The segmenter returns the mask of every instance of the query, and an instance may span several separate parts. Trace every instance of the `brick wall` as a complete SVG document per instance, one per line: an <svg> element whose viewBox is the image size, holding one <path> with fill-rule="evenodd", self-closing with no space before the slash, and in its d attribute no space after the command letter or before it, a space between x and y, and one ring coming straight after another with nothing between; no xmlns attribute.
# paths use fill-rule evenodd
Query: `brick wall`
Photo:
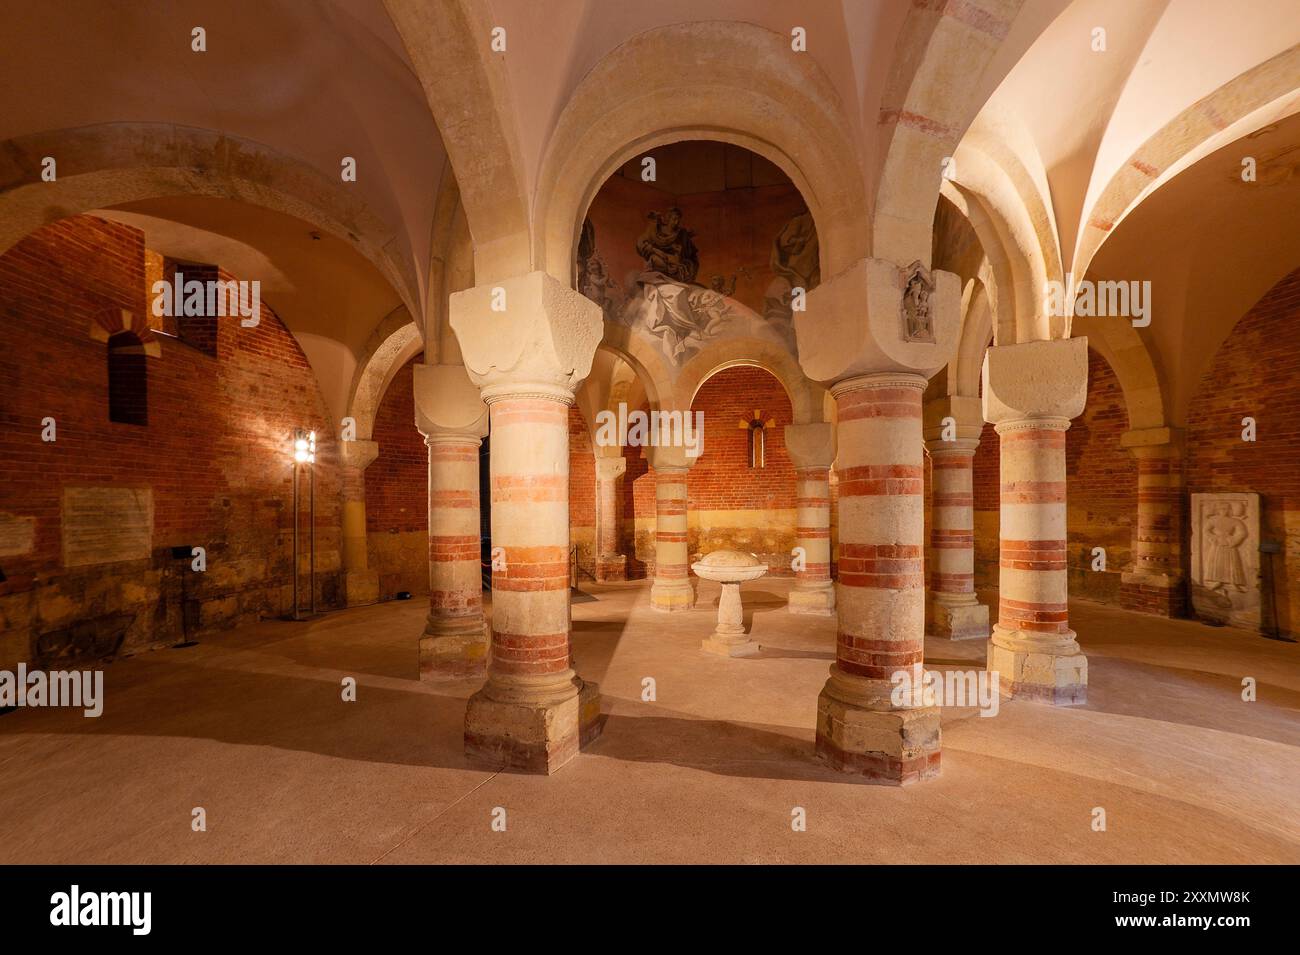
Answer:
<svg viewBox="0 0 1300 955"><path fill-rule="evenodd" d="M414 367L424 361L421 354L412 359L397 372L385 392L376 413L372 437L378 444L378 455L365 472L368 560L370 569L378 573L380 598L385 600L402 591L425 596L429 589L428 564L428 459L423 437L415 426L413 390Z"/></svg>
<svg viewBox="0 0 1300 955"><path fill-rule="evenodd" d="M569 431L569 482L570 546L577 548L580 581L595 578L595 560L596 484L594 450L590 433L582 413L575 404L570 406L568 415Z"/></svg>
<svg viewBox="0 0 1300 955"><path fill-rule="evenodd" d="M1000 486L1000 439L992 424L986 423L981 431L980 442L973 459L973 492L975 547L975 581L977 591L997 589L999 580Z"/></svg>
<svg viewBox="0 0 1300 955"><path fill-rule="evenodd" d="M243 329L236 318L220 322L219 359L147 329L143 234L134 228L80 215L40 229L0 257L0 565L8 579L0 585L0 665L34 659L39 647L129 649L162 643L288 610L291 575L291 432L294 427L316 428L321 440L317 470L318 604L328 607L340 603L338 482L334 436L313 374L296 342L264 302L260 325ZM151 493L154 515L148 556L96 565L64 567L62 509L66 487L137 488ZM109 422L107 337L120 323L120 308L135 313L133 326L160 355L148 357L148 425ZM205 546L208 571L192 572L187 559L172 559L172 546ZM48 415L57 421L57 441L41 441L41 420ZM97 528L109 542L118 531L110 513ZM35 532L30 548L14 530L30 520Z"/></svg>
<svg viewBox="0 0 1300 955"><path fill-rule="evenodd" d="M770 565L771 573L789 575L790 553L795 544L795 470L784 446L784 427L792 422L792 407L783 387L773 375L757 367L740 366L724 369L703 384L692 403L692 412L704 412L704 452L688 474L689 549L693 560L713 550L727 548L753 552ZM748 462L748 433L738 425L752 419L755 410L773 424L765 429L765 467L751 468Z"/></svg>
<svg viewBox="0 0 1300 955"><path fill-rule="evenodd" d="M1277 618L1281 631L1295 636L1300 630L1300 465L1300 272L1298 268L1277 284L1237 323L1203 378L1189 406L1186 439L1187 451L1186 492L1253 491L1261 495L1262 537L1279 542L1283 552L1261 559L1264 585L1276 592ZM1247 442L1241 439L1243 417L1253 416L1257 423L1257 441ZM1274 618L1267 588L1264 597L1264 619L1267 626ZM1183 551L1190 563L1190 545Z"/></svg>

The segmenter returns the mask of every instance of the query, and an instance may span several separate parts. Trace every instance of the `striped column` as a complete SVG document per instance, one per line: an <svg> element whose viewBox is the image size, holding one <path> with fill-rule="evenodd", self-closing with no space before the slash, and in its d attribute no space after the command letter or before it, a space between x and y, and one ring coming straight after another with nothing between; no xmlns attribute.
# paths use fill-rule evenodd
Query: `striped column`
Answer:
<svg viewBox="0 0 1300 955"><path fill-rule="evenodd" d="M488 646L482 603L479 478L479 435L435 430L424 437L428 453L428 505L430 608L423 637L420 641L420 673L423 680L456 679L483 675L487 664Z"/></svg>
<svg viewBox="0 0 1300 955"><path fill-rule="evenodd" d="M794 585L787 600L790 613L832 615L835 607L835 591L830 572L830 509L829 466L796 467L796 546L803 551L802 569L796 568Z"/></svg>
<svg viewBox="0 0 1300 955"><path fill-rule="evenodd" d="M923 479L922 394L927 379L919 375L901 372L874 374L840 381L830 389L837 406L839 558L837 655L830 676L818 700L817 753L838 769L900 784L938 775L940 759L939 709L891 699L897 675L918 682L923 672L925 601L923 562Z"/></svg>
<svg viewBox="0 0 1300 955"><path fill-rule="evenodd" d="M1064 705L1086 701L1086 661L1068 624L1068 587L1066 541L1066 432L1070 425L1069 418L1045 416L1002 420L995 426L1000 439L1000 540L999 617L988 648L988 669L999 674L1000 691L1005 695Z"/></svg>
<svg viewBox="0 0 1300 955"><path fill-rule="evenodd" d="M620 457L597 457L596 462L596 578L601 581L621 581L626 579L626 555L620 552L621 506L620 481L626 470L626 458Z"/></svg>
<svg viewBox="0 0 1300 955"><path fill-rule="evenodd" d="M695 594L689 578L688 557L687 477L690 467L684 463L685 457L674 448L655 448L651 460L655 480L656 498L655 578L651 590L651 607L664 613L688 610L694 606Z"/></svg>
<svg viewBox="0 0 1300 955"><path fill-rule="evenodd" d="M1133 541L1133 565L1122 574L1121 605L1126 609L1174 617L1184 611L1182 560L1182 501L1183 497L1182 448L1178 433L1168 428L1125 433L1121 441L1135 457L1137 465L1137 520Z"/></svg>
<svg viewBox="0 0 1300 955"><path fill-rule="evenodd" d="M370 440L353 440L340 442L342 501L342 556L346 602L349 607L375 603L379 598L378 573L369 571L365 484L365 469L378 457L378 444Z"/></svg>
<svg viewBox="0 0 1300 955"><path fill-rule="evenodd" d="M979 603L975 595L974 564L973 458L978 445L978 439L954 438L950 440L930 440L926 445L931 457L933 482L931 541L933 565L930 578L934 636L949 639L986 639L989 635L988 608Z"/></svg>
<svg viewBox="0 0 1300 955"><path fill-rule="evenodd" d="M550 773L566 762L598 731L599 698L594 684L584 684L573 670L570 640L569 567L569 453L568 410L571 394L486 394L483 399L489 403L491 432L490 471L493 563L492 584L491 654L486 685L469 701L465 735L467 753L515 768Z"/></svg>

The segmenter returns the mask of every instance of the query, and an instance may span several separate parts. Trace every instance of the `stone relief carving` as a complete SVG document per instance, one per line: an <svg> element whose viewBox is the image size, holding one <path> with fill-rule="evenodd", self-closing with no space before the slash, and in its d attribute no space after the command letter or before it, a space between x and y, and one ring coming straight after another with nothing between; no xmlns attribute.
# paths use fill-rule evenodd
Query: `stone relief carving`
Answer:
<svg viewBox="0 0 1300 955"><path fill-rule="evenodd" d="M1260 522L1259 495L1251 493L1199 493L1192 495L1192 561L1191 576L1192 602L1197 615L1209 621L1255 630L1260 628L1261 591L1259 570Z"/></svg>
<svg viewBox="0 0 1300 955"><path fill-rule="evenodd" d="M930 299L935 287L930 274L918 260L911 265L905 272L902 300L903 339L908 342L927 342L931 343L935 341Z"/></svg>

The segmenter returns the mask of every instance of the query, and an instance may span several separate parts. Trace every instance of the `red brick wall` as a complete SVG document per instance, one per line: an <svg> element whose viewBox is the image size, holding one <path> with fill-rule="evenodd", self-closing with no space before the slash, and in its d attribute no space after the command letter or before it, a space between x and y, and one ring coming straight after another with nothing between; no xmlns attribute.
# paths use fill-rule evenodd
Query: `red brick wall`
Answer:
<svg viewBox="0 0 1300 955"><path fill-rule="evenodd" d="M577 547L580 576L595 575L595 556L596 487L595 464L593 444L583 415L576 405L570 405L568 416L569 430L569 498L571 547Z"/></svg>
<svg viewBox="0 0 1300 955"><path fill-rule="evenodd" d="M148 425L110 423L108 409L107 345L90 334L97 319L111 331L116 309L131 309L142 329L147 305L142 232L124 225L80 215L40 229L0 257L0 513L37 519L34 551L0 558L8 582L0 585L0 657L29 659L33 636L71 628L124 627L126 648L179 639L187 612L192 629L204 630L286 610L290 574L291 432L296 425L316 429L320 439L317 491L319 602L326 607L338 603L339 504L334 433L312 372L296 342L264 302L260 325L244 329L236 318L220 321L220 361L167 337L143 335L162 349L160 357L148 357ZM154 512L151 558L65 569L62 565L61 501L65 486L151 487ZM200 545L207 549L208 571L200 575L169 555L171 546ZM56 418L58 441L41 442L41 418Z"/></svg>
<svg viewBox="0 0 1300 955"><path fill-rule="evenodd" d="M372 436L378 445L378 455L365 472L367 531L372 534L415 532L428 533L428 457L424 439L414 424L413 371L415 366L423 363L423 355L412 359L396 373L383 396L376 413Z"/></svg>
<svg viewBox="0 0 1300 955"><path fill-rule="evenodd" d="M973 459L973 493L975 544L975 580L977 591L996 589L998 584L1000 509L1000 439L992 424L986 423L981 431L980 442Z"/></svg>
<svg viewBox="0 0 1300 955"><path fill-rule="evenodd" d="M368 568L379 574L379 599L389 599L402 591L424 596L429 590L428 559L428 459L423 437L414 424L413 368L424 360L420 355L413 358L396 373L380 401L371 437L378 443L378 456L365 471Z"/></svg>
<svg viewBox="0 0 1300 955"><path fill-rule="evenodd" d="M1300 465L1300 272L1298 268L1273 287L1238 323L1220 349L1190 403L1187 421L1187 465L1185 473L1187 492L1252 491L1261 494L1262 536L1282 543L1282 553L1261 560L1266 585L1275 587L1280 630L1293 635L1300 631ZM1249 443L1241 439L1243 417L1255 417L1258 440ZM1267 625L1273 617L1266 589L1263 614ZM1190 563L1190 545L1183 552Z"/></svg>
<svg viewBox="0 0 1300 955"><path fill-rule="evenodd" d="M1117 376L1100 354L1089 348L1088 390L1085 411L1073 422L1066 436L1068 552L1070 596L1119 604L1120 574L1132 562L1131 537L1136 518L1137 464L1131 454L1119 444L1128 427L1127 409ZM1106 571L1092 571L1092 549L1100 546L1106 551Z"/></svg>

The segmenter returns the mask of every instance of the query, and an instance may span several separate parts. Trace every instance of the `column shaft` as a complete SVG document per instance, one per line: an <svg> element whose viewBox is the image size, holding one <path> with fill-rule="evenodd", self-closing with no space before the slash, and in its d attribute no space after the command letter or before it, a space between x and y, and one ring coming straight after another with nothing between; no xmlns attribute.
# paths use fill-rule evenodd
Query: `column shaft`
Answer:
<svg viewBox="0 0 1300 955"><path fill-rule="evenodd" d="M596 462L597 499L596 504L596 578L602 581L621 581L626 579L626 555L621 552L621 504L620 481L626 469L626 461L623 457L611 458L598 458Z"/></svg>
<svg viewBox="0 0 1300 955"><path fill-rule="evenodd" d="M489 398L491 434L492 547L501 560L493 568L492 644L487 683L470 701L466 719L466 746L468 754L501 761L514 768L551 773L578 753L579 747L598 732L599 701L594 684L583 684L574 671L571 658L569 584L568 401L548 396L504 394Z"/></svg>
<svg viewBox="0 0 1300 955"><path fill-rule="evenodd" d="M796 546L802 549L804 559L802 569L796 569L796 579L788 600L788 609L793 613L831 615L835 607L835 590L831 579L830 512L829 467L797 467L796 472Z"/></svg>
<svg viewBox="0 0 1300 955"><path fill-rule="evenodd" d="M689 578L688 558L687 475L690 469L675 467L654 468L656 495L656 554L655 577L651 592L651 605L653 609L668 612L688 610L694 605L694 591Z"/></svg>
<svg viewBox="0 0 1300 955"><path fill-rule="evenodd" d="M365 469L377 458L378 446L376 442L368 440L344 441L341 446L342 522L342 556L346 602L349 607L375 603L379 598L379 581L377 572L371 572L368 565L368 545L365 482Z"/></svg>
<svg viewBox="0 0 1300 955"><path fill-rule="evenodd" d="M487 665L488 647L482 604L479 479L479 439L478 435L436 431L427 435L430 608L424 635L420 641L420 671L422 679L461 678L482 675Z"/></svg>
<svg viewBox="0 0 1300 955"><path fill-rule="evenodd" d="M1137 462L1137 522L1133 538L1133 566L1122 574L1121 604L1125 609L1176 617L1185 610L1182 556L1183 477L1180 445L1174 442L1129 447Z"/></svg>
<svg viewBox="0 0 1300 955"><path fill-rule="evenodd" d="M926 443L931 456L933 481L931 547L934 564L930 581L932 594L934 635L950 639L986 639L989 635L988 609L976 600L974 581L973 457L979 441L958 438L950 441L937 440Z"/></svg>
<svg viewBox="0 0 1300 955"><path fill-rule="evenodd" d="M995 426L1000 438L1000 555L999 618L988 650L988 669L997 671L1003 694L1058 704L1082 703L1086 698L1086 658L1081 654L1068 621L1068 578L1066 554L1066 434L1069 418L1044 417L1004 420Z"/></svg>
<svg viewBox="0 0 1300 955"><path fill-rule="evenodd" d="M818 704L817 753L837 768L899 783L934 776L940 769L939 708L896 705L891 699L895 674L905 670L918 683L922 674L924 637L922 393L926 378L911 373L883 373L844 380L831 388L838 410L839 557L837 658Z"/></svg>

